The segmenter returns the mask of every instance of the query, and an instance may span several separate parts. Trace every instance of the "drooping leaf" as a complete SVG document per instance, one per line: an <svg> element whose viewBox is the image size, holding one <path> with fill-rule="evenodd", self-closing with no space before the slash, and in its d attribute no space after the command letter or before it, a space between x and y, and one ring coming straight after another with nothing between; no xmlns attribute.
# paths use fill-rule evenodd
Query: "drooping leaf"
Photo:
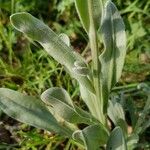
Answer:
<svg viewBox="0 0 150 150"><path fill-rule="evenodd" d="M39 128L54 132L63 134L69 136L72 132L68 129L67 129L60 125L59 124L53 116L48 110L45 106L43 102L37 98L22 94L16 91L11 90L6 88L0 88L0 107L6 114L15 119L22 122Z"/></svg>
<svg viewBox="0 0 150 150"><path fill-rule="evenodd" d="M81 60L76 53L71 47L70 47L58 36L47 26L41 21L34 17L28 13L22 12L24 13L17 13L12 15L10 19L12 24L16 29L25 34L30 38L40 43L47 52L55 59L60 63L66 67L72 74L72 76L78 80L84 87L93 92L94 92L94 89L90 81L87 77L88 76L82 76L73 72L74 62L76 61L80 61L84 63L85 63L82 58Z"/></svg>
<svg viewBox="0 0 150 150"><path fill-rule="evenodd" d="M76 105L76 107L74 106L70 97L68 93L62 88L56 87L52 87L54 88L51 88L42 93L41 98L48 106L51 106L54 112L55 113L59 116L63 118L64 120L69 122L72 123L82 123L91 124L92 122L91 117L87 115L89 114L83 112L83 110L79 109Z"/></svg>
<svg viewBox="0 0 150 150"><path fill-rule="evenodd" d="M115 5L109 0L108 0L105 5L102 19L102 23L100 31L100 34L102 34L102 38L104 43L104 49L103 53L99 56L99 58L101 65L101 74L100 72L102 87L103 85L102 91L104 99L105 104L105 110L107 107L108 96L111 89L118 81L121 75L124 62L126 53L126 42L125 27L122 19Z"/></svg>
<svg viewBox="0 0 150 150"><path fill-rule="evenodd" d="M124 136L122 131L120 127L116 127L111 133L107 143L106 150L127 150L127 148Z"/></svg>
<svg viewBox="0 0 150 150"><path fill-rule="evenodd" d="M75 0L76 9L78 13L79 17L84 28L87 33L89 32L90 22L89 11L88 4L88 0L84 0L84 3L83 0ZM92 7L93 15L94 23L96 26L97 31L99 27L100 27L101 17L102 8L104 4L105 0L93 0L92 3Z"/></svg>
<svg viewBox="0 0 150 150"><path fill-rule="evenodd" d="M94 124L96 125L92 125L87 127L82 130L78 130L73 133L73 138L78 141L82 141L84 144L86 148L86 150L98 150L100 146L104 145L104 143L105 145L108 139L108 135L109 136L108 132L102 124Z"/></svg>

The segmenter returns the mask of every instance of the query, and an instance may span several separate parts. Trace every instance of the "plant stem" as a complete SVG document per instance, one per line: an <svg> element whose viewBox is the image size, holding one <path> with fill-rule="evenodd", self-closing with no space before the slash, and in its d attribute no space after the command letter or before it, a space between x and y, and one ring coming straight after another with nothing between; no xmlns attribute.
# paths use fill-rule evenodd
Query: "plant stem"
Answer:
<svg viewBox="0 0 150 150"><path fill-rule="evenodd" d="M94 21L93 16L93 8L92 10L93 6L92 7L93 3L93 0L88 0L88 5L90 20L89 37L91 50L92 52L93 69L93 78L94 86L96 93L96 101L94 103L97 114L97 117L100 122L105 125L105 117L103 113L103 101L100 91L101 91L100 88L100 65L98 55L99 57L98 47L98 43L97 34Z"/></svg>
<svg viewBox="0 0 150 150"><path fill-rule="evenodd" d="M114 91L122 90L132 88L138 88L136 87L140 84L139 83L136 83L132 84L126 85L115 87L111 90Z"/></svg>

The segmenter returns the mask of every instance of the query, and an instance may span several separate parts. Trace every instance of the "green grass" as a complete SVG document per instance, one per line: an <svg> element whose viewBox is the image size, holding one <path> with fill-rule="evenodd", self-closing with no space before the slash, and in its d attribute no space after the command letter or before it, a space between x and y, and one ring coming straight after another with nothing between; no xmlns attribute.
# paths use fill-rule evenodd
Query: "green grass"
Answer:
<svg viewBox="0 0 150 150"><path fill-rule="evenodd" d="M64 0L63 2L55 0L51 3L47 0L46 2L34 0L32 2L24 0L23 1L13 0L8 1L6 0L0 0L0 87L6 87L33 95L38 96L46 89L55 86L63 87L67 90L78 105L85 107L79 97L78 86L75 80L71 80L70 76L65 71L63 67L47 55L45 51L36 43L30 44L27 38L17 32L10 26L9 17L12 12L27 11L42 19L58 33L65 32L71 37L71 41L74 47L83 50L86 44L87 37L83 32L73 5L73 1ZM116 2L123 17L125 22L128 39L128 49L124 71L126 74L120 82L121 85L126 85L125 77L131 77L130 84L134 83L145 82L149 84L150 78L149 64L150 60L150 40L149 36L150 32L149 18L150 14L150 1L144 0L134 0L136 1L129 0L125 1L121 0L117 0ZM62 148L65 150L73 150L78 149L73 141L64 140L61 136L54 135L16 122L17 129L11 132L18 141L14 144L8 143L0 143L0 149L15 149L26 150L30 149L34 150L43 148L47 149L56 150ZM141 100L144 102L145 96L137 103L139 96L133 96L134 101L138 109L142 104ZM141 54L145 54L147 59L142 62L140 58ZM136 75L142 75L141 80L133 80ZM1 118L2 123L4 118L4 113ZM144 135L149 134L147 130ZM74 45L79 43L81 45ZM11 129L13 126L9 125Z"/></svg>

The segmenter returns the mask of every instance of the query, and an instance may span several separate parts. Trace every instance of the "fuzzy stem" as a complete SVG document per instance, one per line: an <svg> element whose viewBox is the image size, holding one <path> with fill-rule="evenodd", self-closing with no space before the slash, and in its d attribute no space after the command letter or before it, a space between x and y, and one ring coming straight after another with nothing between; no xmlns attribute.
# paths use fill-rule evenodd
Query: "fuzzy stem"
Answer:
<svg viewBox="0 0 150 150"><path fill-rule="evenodd" d="M94 102L96 111L97 113L97 117L100 122L105 125L105 117L103 113L103 101L100 90L100 65L98 55L99 57L98 46L98 41L96 29L93 17L93 9L91 8L93 8L92 4L93 6L93 2L92 0L88 0L88 5L90 20L89 37L91 50L92 52L93 69L93 82L96 93L96 101Z"/></svg>

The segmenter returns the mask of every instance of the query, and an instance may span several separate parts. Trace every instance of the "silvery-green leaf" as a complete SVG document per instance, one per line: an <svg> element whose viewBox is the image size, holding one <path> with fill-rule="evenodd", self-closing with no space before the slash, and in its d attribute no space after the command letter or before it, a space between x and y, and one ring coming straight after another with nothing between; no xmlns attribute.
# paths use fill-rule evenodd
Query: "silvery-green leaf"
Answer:
<svg viewBox="0 0 150 150"><path fill-rule="evenodd" d="M115 5L109 0L106 3L104 10L102 19L102 23L100 31L100 34L102 34L102 38L104 43L104 49L103 53L99 56L99 58L101 65L101 73L100 73L102 85L103 85L102 91L104 99L106 99L105 102L106 103L105 106L107 106L108 96L109 93L111 89L118 81L121 75L126 53L126 42L125 27L122 19Z"/></svg>
<svg viewBox="0 0 150 150"><path fill-rule="evenodd" d="M121 119L125 120L125 115L122 107L121 104L115 101L111 101L110 99L107 111L108 113L109 118L113 121L113 122L116 126L118 120Z"/></svg>
<svg viewBox="0 0 150 150"><path fill-rule="evenodd" d="M75 61L74 65L73 70L75 74L79 74L83 76L85 76L89 75L89 71L90 73L88 66L84 63L80 61Z"/></svg>
<svg viewBox="0 0 150 150"><path fill-rule="evenodd" d="M89 32L90 22L89 11L88 4L88 0L84 0L84 3L83 0L75 0L75 3L78 14L82 24L84 28L87 33ZM93 0L92 3L92 9L93 13L94 23L95 24L97 29L99 28L101 20L101 16L102 8L104 4L103 4L105 0Z"/></svg>
<svg viewBox="0 0 150 150"><path fill-rule="evenodd" d="M87 76L89 73L89 69L86 67L73 67L73 70L75 74L78 74L82 76Z"/></svg>
<svg viewBox="0 0 150 150"><path fill-rule="evenodd" d="M70 48L72 47L68 47L64 41L58 36L47 26L41 21L34 17L28 13L22 12L24 13L17 13L12 15L10 19L12 24L16 29L25 34L30 38L40 43L49 54L60 63L66 67L69 71L69 72L73 72L72 69L74 66L74 62L77 61L84 61L76 54L77 53ZM78 74L74 75L74 73L72 73L73 77L75 78L89 90L93 92L94 92L94 89L90 81L86 76L82 76Z"/></svg>
<svg viewBox="0 0 150 150"><path fill-rule="evenodd" d="M87 0L84 1L84 4L83 1L84 0L75 0L76 9L77 11L82 24L86 32L88 33L89 29L89 23L90 25L89 17L88 8L88 4Z"/></svg>
<svg viewBox="0 0 150 150"><path fill-rule="evenodd" d="M86 148L86 150L98 150L100 146L104 145L107 142L109 134L108 132L102 124L94 124L96 125L91 125L87 127L82 130L78 130L73 133L73 138L78 141L82 141L82 144L83 142Z"/></svg>
<svg viewBox="0 0 150 150"><path fill-rule="evenodd" d="M120 127L116 127L111 133L107 143L106 150L127 150L127 148L124 136L122 131Z"/></svg>
<svg viewBox="0 0 150 150"><path fill-rule="evenodd" d="M114 100L110 100L108 106L107 112L109 117L116 126L120 126L122 129L125 135L127 135L127 124L126 124L124 111L120 103L119 103Z"/></svg>
<svg viewBox="0 0 150 150"><path fill-rule="evenodd" d="M69 122L72 123L82 123L91 124L92 122L91 117L86 114L86 117L81 115L83 114L81 113L80 115L78 112L79 111L81 112L81 109L79 109L73 105L72 101L68 93L62 88L56 87L52 87L54 88L51 88L42 93L41 97L42 101L44 101L47 105L52 107L53 111L59 116L63 118L64 120ZM78 109L78 111L75 110ZM85 116L85 112L84 114Z"/></svg>
<svg viewBox="0 0 150 150"><path fill-rule="evenodd" d="M3 111L4 112L11 117L16 119L17 120L39 128L54 132L63 134L69 136L72 132L68 129L67 129L60 125L59 124L53 116L48 110L42 101L33 97L29 96L19 93L19 92L4 88L0 88L0 107Z"/></svg>
<svg viewBox="0 0 150 150"><path fill-rule="evenodd" d="M96 98L95 94L91 93L92 92L85 90L87 89L83 88L85 87L80 84L80 92L82 99L87 106L89 110L94 117L97 117L97 113L95 109L94 104L96 100Z"/></svg>
<svg viewBox="0 0 150 150"><path fill-rule="evenodd" d="M88 66L84 63L80 61L75 61L74 64L75 67L86 67Z"/></svg>
<svg viewBox="0 0 150 150"><path fill-rule="evenodd" d="M66 34L62 33L59 35L59 38L68 46L70 46L70 40L68 36Z"/></svg>

